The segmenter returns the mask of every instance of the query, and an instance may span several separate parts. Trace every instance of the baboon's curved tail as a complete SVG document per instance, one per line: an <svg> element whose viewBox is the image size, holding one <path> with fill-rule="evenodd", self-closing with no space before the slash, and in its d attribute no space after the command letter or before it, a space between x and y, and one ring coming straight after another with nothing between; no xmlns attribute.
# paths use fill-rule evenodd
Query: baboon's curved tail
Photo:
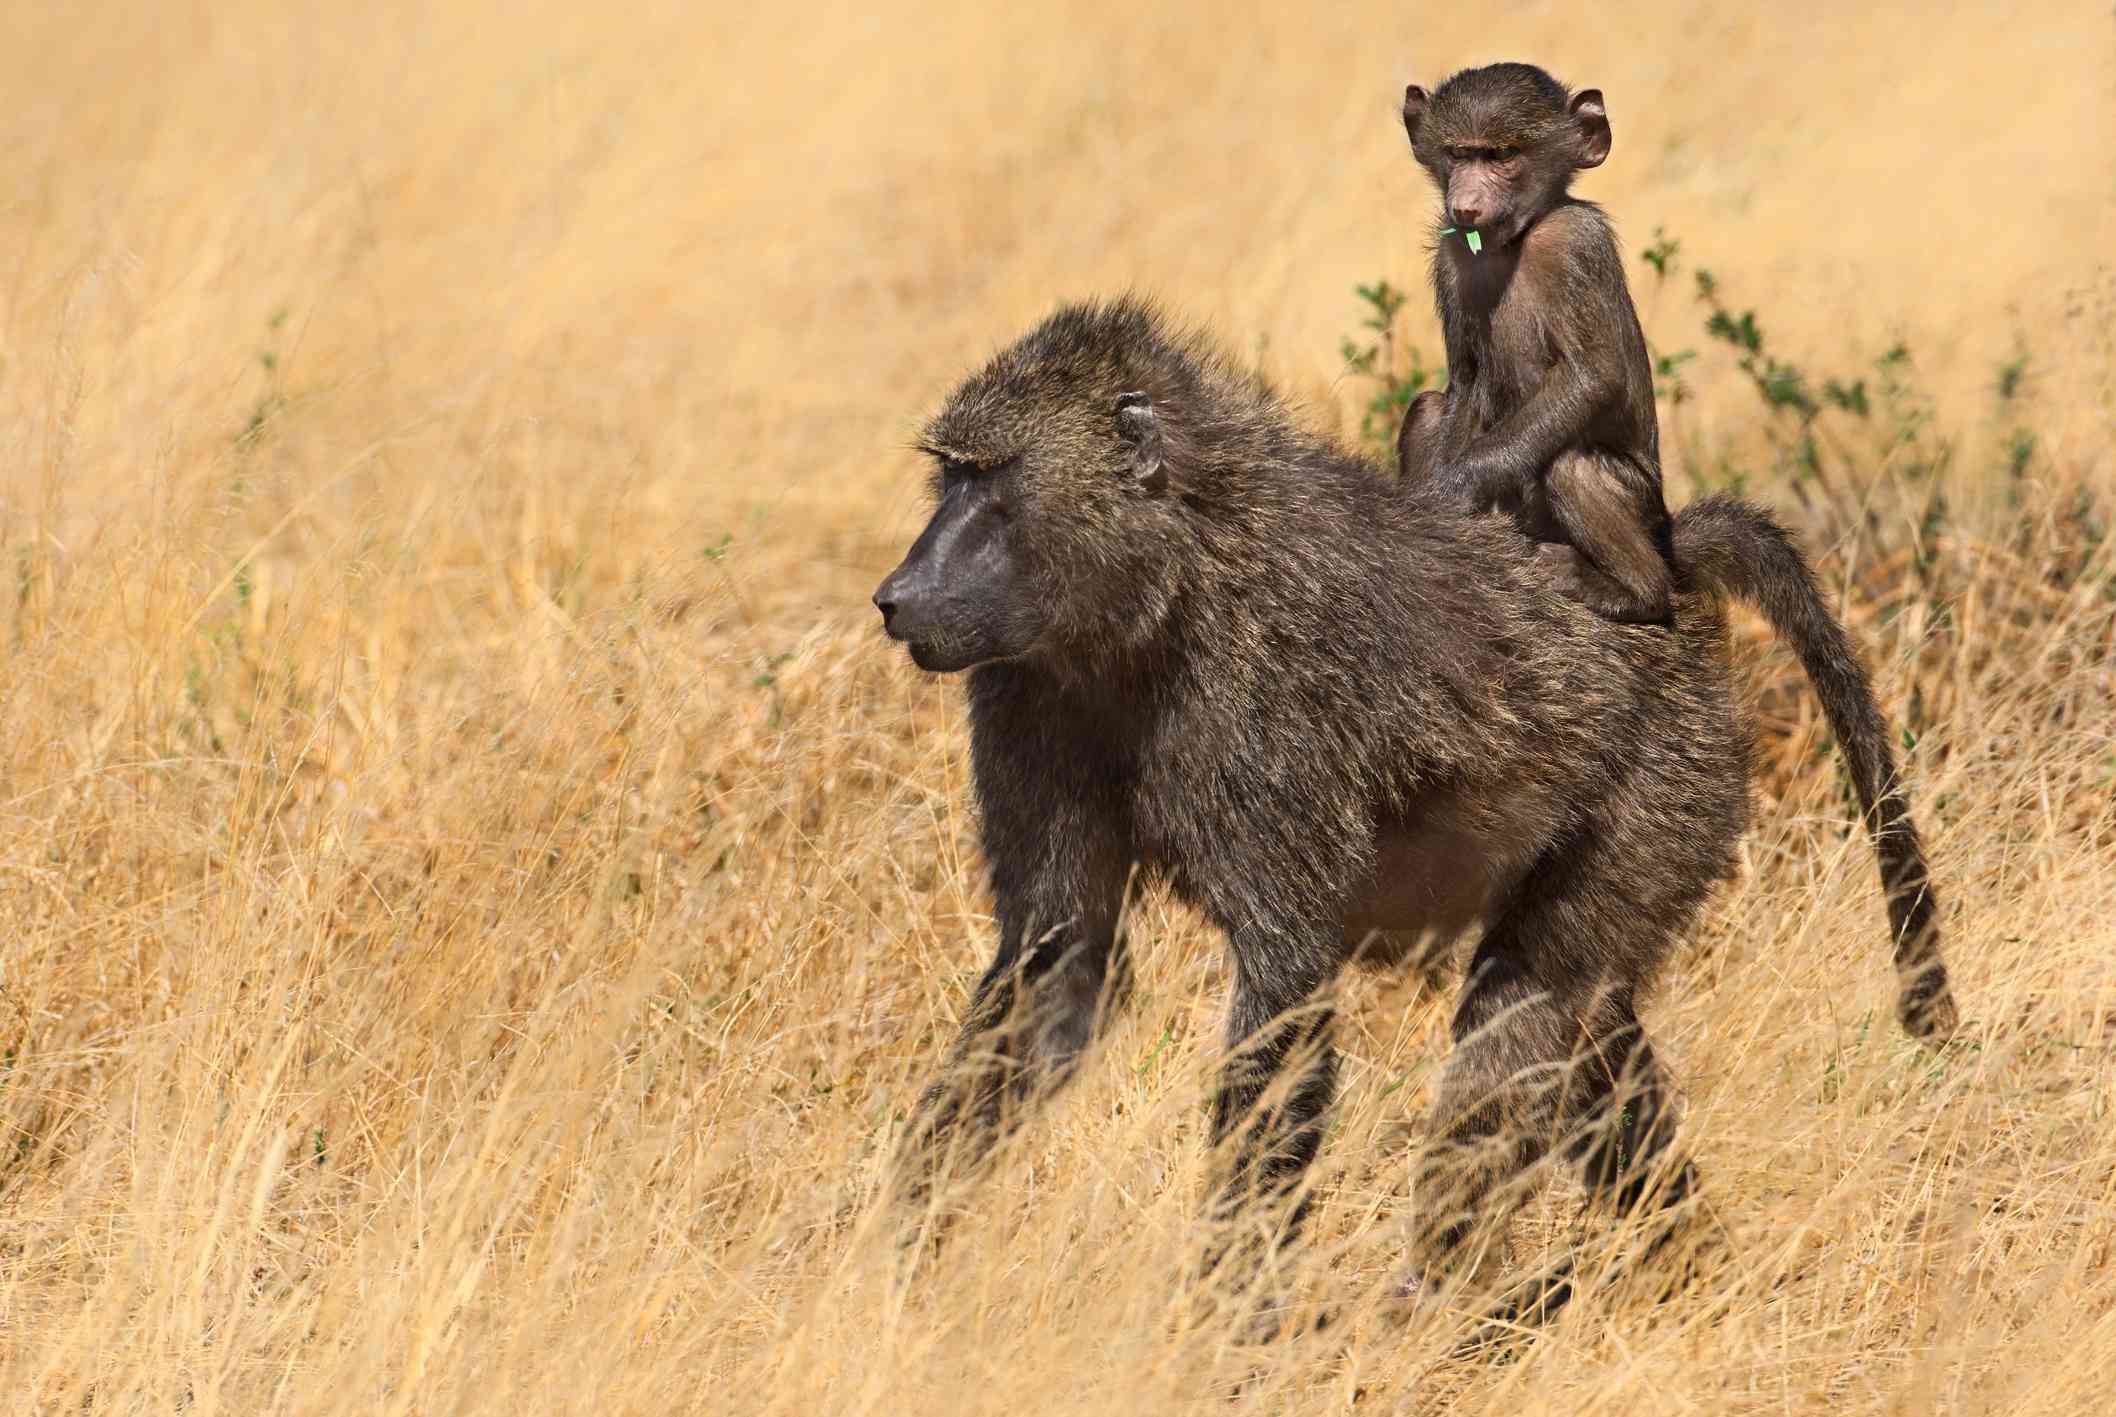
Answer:
<svg viewBox="0 0 2116 1417"><path fill-rule="evenodd" d="M1819 697L1849 769L1879 861L1899 975L1898 1014L1907 1032L1930 1041L1952 1034L1958 1020L1939 946L1937 905L1920 839L1899 784L1885 723L1865 671L1841 623L1822 599L1807 561L1787 531L1762 509L1730 496L1714 495L1689 504L1674 519L1672 546L1683 587L1729 595L1759 610L1794 650Z"/></svg>

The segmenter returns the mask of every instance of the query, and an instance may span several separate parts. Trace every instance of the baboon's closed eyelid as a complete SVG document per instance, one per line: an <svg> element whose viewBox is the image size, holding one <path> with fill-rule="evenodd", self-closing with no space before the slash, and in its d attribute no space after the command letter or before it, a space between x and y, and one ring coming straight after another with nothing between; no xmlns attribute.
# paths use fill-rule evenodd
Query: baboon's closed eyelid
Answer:
<svg viewBox="0 0 2116 1417"><path fill-rule="evenodd" d="M928 453L935 458L940 472L944 475L973 477L986 476L1010 469L1019 459L1019 454L981 461L933 449L927 449Z"/></svg>

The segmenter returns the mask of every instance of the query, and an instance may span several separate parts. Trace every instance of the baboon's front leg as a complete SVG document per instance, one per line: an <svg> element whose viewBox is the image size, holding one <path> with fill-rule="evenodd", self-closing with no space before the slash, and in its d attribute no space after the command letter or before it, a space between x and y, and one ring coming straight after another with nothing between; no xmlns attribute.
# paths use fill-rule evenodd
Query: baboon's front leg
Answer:
<svg viewBox="0 0 2116 1417"><path fill-rule="evenodd" d="M997 953L975 988L958 1035L936 1079L925 1090L915 1110L897 1178L901 1199L923 1205L937 1179L972 1173L1007 1132L1070 1077L1108 1007L1122 1002L1130 980L1120 928L1127 874L1112 861L1101 870L1078 878L1062 891L1039 889L1001 903L1001 940ZM1047 903L1040 912L1031 905L1060 899L1070 907L1062 912Z"/></svg>
<svg viewBox="0 0 2116 1417"><path fill-rule="evenodd" d="M1266 942L1236 937L1235 989L1228 1025L1228 1054L1214 1102L1213 1129L1217 1172L1211 1218L1215 1229L1200 1273L1237 1288L1250 1285L1258 1268L1296 1237L1307 1211L1307 1198L1295 1194L1319 1147L1335 1084L1331 983L1342 949L1340 932L1318 931Z"/></svg>

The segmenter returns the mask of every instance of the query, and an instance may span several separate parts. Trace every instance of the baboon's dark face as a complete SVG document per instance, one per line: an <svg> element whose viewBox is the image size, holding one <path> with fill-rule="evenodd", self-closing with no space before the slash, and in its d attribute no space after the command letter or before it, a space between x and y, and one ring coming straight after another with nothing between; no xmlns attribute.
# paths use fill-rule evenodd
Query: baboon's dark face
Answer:
<svg viewBox="0 0 2116 1417"><path fill-rule="evenodd" d="M962 382L928 424L919 445L935 461L935 513L903 561L874 595L889 635L907 644L916 663L930 671L951 672L997 661L1035 659L1077 677L1153 643L1177 598L1190 531L1182 506L1208 492L1191 478L1198 450L1184 411L1206 407L1213 398L1141 304L1121 302L1065 308Z"/></svg>
<svg viewBox="0 0 2116 1417"><path fill-rule="evenodd" d="M1589 88L1573 96L1541 69L1521 64L1502 64L1456 74L1430 94L1415 84L1407 88L1402 116L1416 157L1443 193L1446 223L1462 230L1477 230L1487 244L1510 244L1564 196L1574 171L1601 164L1610 150L1610 132L1601 92Z"/></svg>
<svg viewBox="0 0 2116 1417"><path fill-rule="evenodd" d="M889 635L907 646L916 665L930 672L953 672L1030 653L1043 635L1043 613L1015 539L1015 498L1019 459L997 466L981 466L945 457L940 459L938 506L901 564L884 579L873 598Z"/></svg>

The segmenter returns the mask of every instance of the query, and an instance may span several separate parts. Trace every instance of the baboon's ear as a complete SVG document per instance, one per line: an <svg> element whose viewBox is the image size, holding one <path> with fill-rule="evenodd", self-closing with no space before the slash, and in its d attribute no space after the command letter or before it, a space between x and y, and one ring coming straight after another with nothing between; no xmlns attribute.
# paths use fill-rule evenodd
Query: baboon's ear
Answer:
<svg viewBox="0 0 2116 1417"><path fill-rule="evenodd" d="M1429 95L1423 87L1416 84L1406 86L1402 109L1403 122L1410 141L1415 145L1419 127L1429 106Z"/></svg>
<svg viewBox="0 0 2116 1417"><path fill-rule="evenodd" d="M1569 108L1569 116L1573 127L1574 165L1581 169L1599 166L1608 156L1611 146L1611 132L1601 90L1589 88L1581 91L1572 98Z"/></svg>
<svg viewBox="0 0 2116 1417"><path fill-rule="evenodd" d="M1137 489L1151 495L1165 491L1168 476L1165 459L1165 448L1160 421L1149 395L1143 392L1129 392L1118 395L1115 418L1118 435L1129 452L1129 471L1132 483Z"/></svg>

